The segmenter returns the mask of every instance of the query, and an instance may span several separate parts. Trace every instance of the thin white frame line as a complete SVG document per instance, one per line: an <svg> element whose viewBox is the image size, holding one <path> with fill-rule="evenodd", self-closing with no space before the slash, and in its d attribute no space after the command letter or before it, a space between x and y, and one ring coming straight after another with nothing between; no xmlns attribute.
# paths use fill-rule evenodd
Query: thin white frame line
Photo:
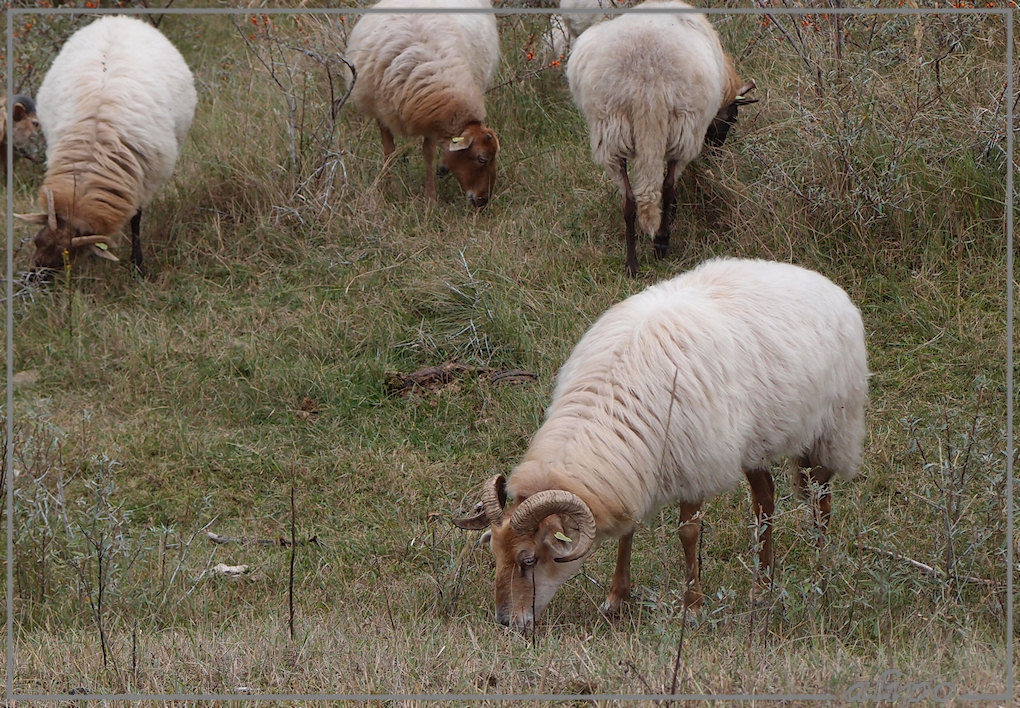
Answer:
<svg viewBox="0 0 1020 708"><path fill-rule="evenodd" d="M585 8L398 8L268 8L256 9L234 8L170 8L161 9L149 8L9 8L8 13L16 15L208 15L352 15L377 14L478 14L514 15L591 14L593 10ZM945 15L1001 15L1012 14L1011 8L874 8L841 7L837 8L798 8L794 7L742 8L636 8L600 8L599 13L610 15L633 14L688 14L749 16L762 15Z"/></svg>
<svg viewBox="0 0 1020 708"><path fill-rule="evenodd" d="M1012 700L1014 688L1012 631L1013 627L1013 605L1012 580L1014 556L1013 491L1013 239L1013 11L1008 8L798 8L679 8L665 11L677 14L738 15L873 15L882 16L949 15L1004 16L1006 33L1007 103L1007 161L1005 197L1007 249L1007 316L1006 384L1007 406L1006 435L1007 552L1006 680L1005 691L1000 694L961 694L955 698L963 700ZM5 689L6 701L81 700L229 700L252 701L275 700L520 700L649 700L653 699L788 700L834 700L842 697L835 694L80 694L14 694L13 689L14 659L13 622L13 479L7 479L6 498L7 659ZM13 96L13 17L24 15L183 15L322 14L329 15L454 13L459 14L537 15L586 13L591 11L551 8L436 9L362 8L269 8L258 10L239 8L89 9L67 8L9 8L6 13L6 93ZM13 471L13 191L10 178L13 174L13 149L8 150L5 168L7 172L6 321L5 325L7 390L6 431L8 444L4 455L9 476ZM663 9L604 8L605 14L661 14ZM7 136L13 135L13 113L7 110Z"/></svg>
<svg viewBox="0 0 1020 708"><path fill-rule="evenodd" d="M1007 700L1012 700L1014 691L1013 594L1014 554L1013 462L1014 452L1013 425L1014 392L1013 341L1013 299L1014 295L1013 278L1014 262L1013 258L1014 234L1014 100L1013 12L1009 12L1006 17L1006 26L1008 40L1006 50L1007 78L1007 154L1005 207L1007 240L1006 335L1006 397L1007 403L1006 444L1007 567L1006 578L1007 606L1005 639L1006 647L1006 679L1005 683Z"/></svg>
<svg viewBox="0 0 1020 708"><path fill-rule="evenodd" d="M14 665L13 580L13 536L14 532L13 517L14 508L13 477L13 429L14 425L13 404L13 188L13 110L5 110L6 135L10 139L5 162L6 213L7 241L5 250L6 272L5 344L6 348L5 372L6 376L5 446L4 459L6 477L6 641L7 645L5 691L9 704L13 689ZM6 19L6 34L4 68L6 72L6 101L13 96L13 17L8 11Z"/></svg>

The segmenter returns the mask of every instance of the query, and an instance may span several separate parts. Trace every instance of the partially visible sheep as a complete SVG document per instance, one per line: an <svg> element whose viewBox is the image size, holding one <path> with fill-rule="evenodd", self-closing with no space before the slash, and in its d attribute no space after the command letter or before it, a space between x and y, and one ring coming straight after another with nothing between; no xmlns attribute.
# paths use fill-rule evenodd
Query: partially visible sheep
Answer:
<svg viewBox="0 0 1020 708"><path fill-rule="evenodd" d="M615 179L623 195L627 245L627 272L633 277L637 272L635 221L654 241L655 255L662 258L667 251L674 212L678 172L699 154L706 138L713 144L722 143L736 118L737 106L751 101L744 95L754 87L754 82L742 84L709 21L702 14L629 14L592 26L581 34L571 51L566 72L573 99L588 123L593 158ZM691 8L678 0L645 1L638 8L672 10Z"/></svg>
<svg viewBox="0 0 1020 708"><path fill-rule="evenodd" d="M568 12L561 14L550 15L550 28L544 39L545 48L553 60L565 58L568 54L573 43L580 34L592 25L615 16L602 12L583 13L579 12ZM559 7L564 10L598 10L631 6L630 0L560 0Z"/></svg>
<svg viewBox="0 0 1020 708"><path fill-rule="evenodd" d="M109 260L118 260L109 250L116 234L130 219L132 242L132 263L143 272L143 258L139 233L142 212L161 185L170 179L179 150L192 122L196 101L192 74L180 53L159 31L146 22L128 17L105 17L81 28L67 40L44 78L37 97L39 119L47 141L47 170L39 196L45 212L18 217L42 227L35 238L34 267L57 268L64 264L65 252L72 259L84 249Z"/></svg>
<svg viewBox="0 0 1020 708"><path fill-rule="evenodd" d="M499 43L495 17L491 14L367 14L353 27L346 54L357 73L351 96L357 108L378 121L385 159L394 152L394 135L422 136L425 167L425 193L430 200L437 199L434 164L437 146L442 150L440 164L454 174L473 207L484 207L496 182L496 156L499 145L495 132L486 126L483 91L489 86L499 62ZM374 8L441 8L492 9L488 0L381 0Z"/></svg>
<svg viewBox="0 0 1020 708"><path fill-rule="evenodd" d="M820 526L826 528L831 511L830 478L854 476L861 460L868 375L863 323L857 308L842 289L818 273L789 264L754 260L714 259L678 277L653 286L609 309L583 336L560 371L546 417L508 481L498 474L485 488L475 516L454 521L460 528L489 529L496 566L495 606L498 621L520 627L531 625L561 584L577 573L583 560L606 538L619 538L617 565L603 610L614 613L630 593L630 546L635 529L670 502L679 502L688 589L684 600L693 608L704 601L698 577L698 540L701 504L747 478L759 526L761 580L770 583L773 555L771 521L774 510L774 486L769 464L785 457L810 470L798 472L802 490L810 480L822 484Z"/></svg>
<svg viewBox="0 0 1020 708"><path fill-rule="evenodd" d="M37 117L35 104L29 96L23 95L14 95L10 102L12 114L12 131L10 143L15 149L24 147L39 130L39 122ZM0 106L0 162L6 163L8 144L6 129L7 125L7 110L6 106Z"/></svg>

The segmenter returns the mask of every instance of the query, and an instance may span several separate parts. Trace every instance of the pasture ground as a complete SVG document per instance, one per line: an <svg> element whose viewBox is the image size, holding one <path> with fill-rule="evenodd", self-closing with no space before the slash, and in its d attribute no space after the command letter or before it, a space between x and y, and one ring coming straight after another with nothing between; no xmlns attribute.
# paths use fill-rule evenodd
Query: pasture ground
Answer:
<svg viewBox="0 0 1020 708"><path fill-rule="evenodd" d="M15 416L14 467L4 472L15 493L15 692L497 693L836 693L895 669L909 682L948 681L962 694L999 692L1004 688L1006 245L1004 231L1006 42L1002 19L991 17L714 17L742 75L757 79L760 102L746 109L724 148L707 152L684 173L671 253L659 262L643 242L639 278L624 277L621 203L612 183L590 160L586 132L559 69L541 55L542 18L500 17L504 64L487 104L501 143L499 185L485 210L470 210L453 180L441 180L439 203L425 202L419 146L405 140L384 178L376 129L347 105L331 117L328 104L342 94L336 50L352 19L166 16L161 25L195 70L200 106L173 179L142 219L150 279L136 279L126 264L80 261L46 288L17 278L14 306ZM607 546L555 598L533 636L517 635L492 622L492 560L475 535L452 528L448 518L473 504L477 485L496 472L509 473L540 421L558 368L586 328L608 305L715 255L774 258L816 269L844 287L863 310L872 375L865 464L858 479L836 486L832 532L817 550L808 513L778 470L775 590L750 602L754 566L749 505L743 486L707 504L702 551L706 609L684 623L675 509L667 509L635 537L635 599L612 621L597 613L616 553ZM448 362L535 372L536 382L499 386L469 375L446 387L399 396L387 391L388 375ZM40 17L18 40L14 79L33 92L72 20ZM290 539L292 522L299 543L293 553L293 639L288 624L290 547L210 543L204 531L240 538ZM21 159L12 183L16 211L31 211L43 167ZM31 233L15 227L15 270L27 268ZM209 572L220 563L251 566L238 581Z"/></svg>

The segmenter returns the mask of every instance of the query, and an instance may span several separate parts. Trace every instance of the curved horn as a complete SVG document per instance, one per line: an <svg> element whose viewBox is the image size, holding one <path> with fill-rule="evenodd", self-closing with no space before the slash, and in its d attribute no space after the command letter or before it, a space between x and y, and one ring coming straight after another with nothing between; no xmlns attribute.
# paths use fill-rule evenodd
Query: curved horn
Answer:
<svg viewBox="0 0 1020 708"><path fill-rule="evenodd" d="M503 509L506 503L506 478L502 475L495 475L483 489L481 501L476 504L473 510L474 516L452 519L453 523L460 528L471 530L481 530L489 526L501 523L503 516Z"/></svg>
<svg viewBox="0 0 1020 708"><path fill-rule="evenodd" d="M482 503L488 521L490 525L496 525L502 522L503 516L503 511L507 500L506 485L506 478L501 474L494 476L483 490Z"/></svg>
<svg viewBox="0 0 1020 708"><path fill-rule="evenodd" d="M735 97L734 102L738 105L745 105L759 101L761 99L753 99L746 96L747 93L756 88L756 82L753 79L739 88Z"/></svg>
<svg viewBox="0 0 1020 708"><path fill-rule="evenodd" d="M596 536L596 526L594 518L588 506L575 494L561 490L544 490L528 498L518 506L510 520L511 527L519 534L532 534L544 518L553 514L562 514L569 517L577 527L577 539L571 550L564 556L555 558L555 562L567 562L576 560L586 554L593 544Z"/></svg>
<svg viewBox="0 0 1020 708"><path fill-rule="evenodd" d="M43 187L42 190L46 203L46 211L48 218L48 227L52 230L57 230L57 221L55 211L54 195L51 189L47 187Z"/></svg>
<svg viewBox="0 0 1020 708"><path fill-rule="evenodd" d="M89 235L72 237L70 244L72 248L79 248L90 245L101 243L107 246L112 246L113 244L111 237L107 235L92 234L94 235Z"/></svg>

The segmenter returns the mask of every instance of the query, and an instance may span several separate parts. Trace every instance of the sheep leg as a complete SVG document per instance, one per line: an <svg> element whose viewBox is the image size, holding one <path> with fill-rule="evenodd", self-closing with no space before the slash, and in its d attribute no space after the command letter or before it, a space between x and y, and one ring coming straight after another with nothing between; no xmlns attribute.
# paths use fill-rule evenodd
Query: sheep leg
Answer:
<svg viewBox="0 0 1020 708"><path fill-rule="evenodd" d="M664 258L668 251L670 236L676 212L676 192L678 160L668 160L666 174L663 184L662 193L662 216L658 232L653 241L653 245L656 258Z"/></svg>
<svg viewBox="0 0 1020 708"><path fill-rule="evenodd" d="M426 197L432 201L437 201L437 194L435 180L435 172L436 142L430 138L426 137L423 140L423 154L425 165L425 187Z"/></svg>
<svg viewBox="0 0 1020 708"><path fill-rule="evenodd" d="M142 213L140 208L132 218L130 223L132 243L132 247L131 260L139 274L144 276L146 271L143 265L143 255L140 237L140 225Z"/></svg>
<svg viewBox="0 0 1020 708"><path fill-rule="evenodd" d="M624 187L624 198L623 213L625 221L626 237L626 267L629 277L636 277L638 270L635 233L636 203L627 172L626 160L621 160L620 173L622 183Z"/></svg>
<svg viewBox="0 0 1020 708"><path fill-rule="evenodd" d="M772 519L774 512L775 489L772 475L768 467L744 472L750 484L752 503L756 516L756 546L758 550L760 571L759 584L764 587L771 587L773 556L772 525Z"/></svg>
<svg viewBox="0 0 1020 708"><path fill-rule="evenodd" d="M686 583L687 588L685 592L684 601L687 608L692 609L698 609L703 603L704 597L700 583L700 577L698 555L698 543L700 528L700 513L701 503L682 503L680 507L680 520L679 535L683 548L685 559Z"/></svg>
<svg viewBox="0 0 1020 708"><path fill-rule="evenodd" d="M618 550L616 567L612 578L609 595L600 608L603 613L609 615L615 615L620 609L623 602L629 598L631 585L630 572L633 531L620 538Z"/></svg>
<svg viewBox="0 0 1020 708"><path fill-rule="evenodd" d="M394 137L391 131L380 122L377 123L380 131L381 137L384 160L384 163L388 161L395 149Z"/></svg>

